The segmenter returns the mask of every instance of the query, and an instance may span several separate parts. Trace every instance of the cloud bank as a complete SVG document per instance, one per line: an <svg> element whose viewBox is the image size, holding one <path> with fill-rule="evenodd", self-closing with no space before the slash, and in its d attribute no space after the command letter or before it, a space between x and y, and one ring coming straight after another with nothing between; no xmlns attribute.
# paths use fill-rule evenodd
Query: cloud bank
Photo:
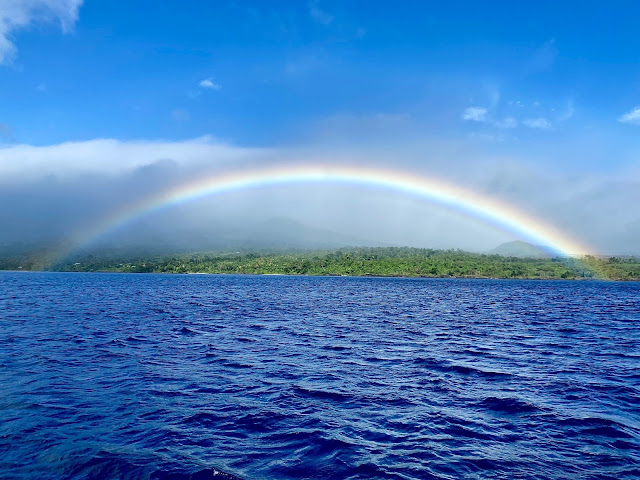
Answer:
<svg viewBox="0 0 640 480"><path fill-rule="evenodd" d="M98 139L44 146L34 146L22 144L8 146L0 149L0 182L32 180L49 176L64 178L87 174L116 175L163 160L169 159L178 165L184 165L208 167L224 165L231 166L240 159L260 159L262 150L233 147L221 142L216 141L211 137L205 136L185 141L121 141L114 139Z"/></svg>
<svg viewBox="0 0 640 480"><path fill-rule="evenodd" d="M404 137L381 145L321 143L266 149L244 148L205 137L182 141L121 141L113 139L99 139L45 146L17 145L0 148L0 220L5 228L0 231L0 245L8 242L71 239L75 233L105 216L152 194L217 173L278 164L331 163L391 167L445 180L485 194L541 218L603 253L640 254L640 214L635 207L640 203L640 177L627 171L598 174L544 170L523 157L506 156L480 150L477 144L424 139L410 141ZM397 193L335 185L292 185L284 187L247 190L194 202L147 216L111 235L110 242L137 242L143 246L161 242L205 249L208 241L226 235L234 225L248 228L274 218L289 218L306 225L362 238L368 242L434 248L461 248L483 252L513 238L509 234L464 216Z"/></svg>

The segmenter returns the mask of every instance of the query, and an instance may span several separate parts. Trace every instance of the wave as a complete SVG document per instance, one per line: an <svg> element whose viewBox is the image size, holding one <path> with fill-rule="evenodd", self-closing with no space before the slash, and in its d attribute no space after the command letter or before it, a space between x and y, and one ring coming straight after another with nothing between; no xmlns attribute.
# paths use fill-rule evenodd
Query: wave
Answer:
<svg viewBox="0 0 640 480"><path fill-rule="evenodd" d="M626 439L635 438L630 433L626 433L629 427L611 419L599 417L571 417L562 419L557 420L559 424L565 427L571 427L572 434L601 436L611 438L622 438Z"/></svg>
<svg viewBox="0 0 640 480"><path fill-rule="evenodd" d="M99 480L104 479L137 480L145 479L154 480L243 480L239 477L235 476L213 467L204 468L195 466L191 471L182 466L168 465L162 468L153 467L154 459L148 458L134 458L109 452L101 451L90 458L82 460L75 459L75 463L67 465L64 469L63 477L78 480Z"/></svg>
<svg viewBox="0 0 640 480"><path fill-rule="evenodd" d="M350 394L334 391L322 389L315 389L299 386L293 386L293 393L297 395L310 398L314 398L333 401L337 402L341 402L348 401L354 397Z"/></svg>
<svg viewBox="0 0 640 480"><path fill-rule="evenodd" d="M468 364L452 363L446 360L441 360L429 357L419 357L413 360L414 364L421 366L430 370L446 373L455 373L465 375L477 375L485 377L494 377L498 378L514 376L509 372L494 370L489 370Z"/></svg>
<svg viewBox="0 0 640 480"><path fill-rule="evenodd" d="M517 398L507 397L501 397L489 396L476 404L481 408L492 411L511 414L530 413L539 410L539 408L532 404Z"/></svg>

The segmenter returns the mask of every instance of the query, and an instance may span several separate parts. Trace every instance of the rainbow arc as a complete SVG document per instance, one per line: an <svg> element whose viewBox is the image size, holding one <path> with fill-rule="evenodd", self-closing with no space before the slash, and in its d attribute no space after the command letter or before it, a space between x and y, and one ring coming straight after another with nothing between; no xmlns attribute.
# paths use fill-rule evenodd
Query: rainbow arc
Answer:
<svg viewBox="0 0 640 480"><path fill-rule="evenodd" d="M550 224L518 208L477 192L434 178L394 170L357 166L327 165L297 165L293 166L276 166L216 174L160 192L116 211L76 234L74 241L75 247L86 247L102 236L119 228L136 219L160 210L173 207L207 197L243 190L305 184L333 184L362 187L399 193L450 209L504 231L521 240L548 247L559 256L577 257L596 254L591 248Z"/></svg>

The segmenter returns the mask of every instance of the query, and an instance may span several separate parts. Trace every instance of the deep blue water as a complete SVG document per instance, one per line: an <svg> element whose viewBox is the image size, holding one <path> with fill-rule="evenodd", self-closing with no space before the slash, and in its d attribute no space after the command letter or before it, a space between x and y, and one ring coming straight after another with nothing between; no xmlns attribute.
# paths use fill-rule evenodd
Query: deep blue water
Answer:
<svg viewBox="0 0 640 480"><path fill-rule="evenodd" d="M0 272L0 479L107 478L156 479L218 478L273 479L305 478L330 479L490 478L495 479L628 479L640 477L640 283L227 276L22 273Z"/></svg>

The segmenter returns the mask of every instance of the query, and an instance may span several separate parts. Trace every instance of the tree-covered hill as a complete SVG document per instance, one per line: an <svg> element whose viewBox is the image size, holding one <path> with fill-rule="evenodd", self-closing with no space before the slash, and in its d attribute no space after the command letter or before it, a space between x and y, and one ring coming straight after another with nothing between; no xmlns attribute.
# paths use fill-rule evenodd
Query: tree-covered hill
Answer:
<svg viewBox="0 0 640 480"><path fill-rule="evenodd" d="M586 257L581 259L565 258L522 258L472 253L456 250L440 250L397 247L374 248L353 248L330 251L326 250L279 252L238 252L232 253L218 252L163 256L138 255L118 258L95 255L84 258L74 258L72 262L56 265L49 269L65 271L91 271L157 273L271 274L276 274L432 277L549 279L587 279L640 280L640 259L612 257L606 258Z"/></svg>

